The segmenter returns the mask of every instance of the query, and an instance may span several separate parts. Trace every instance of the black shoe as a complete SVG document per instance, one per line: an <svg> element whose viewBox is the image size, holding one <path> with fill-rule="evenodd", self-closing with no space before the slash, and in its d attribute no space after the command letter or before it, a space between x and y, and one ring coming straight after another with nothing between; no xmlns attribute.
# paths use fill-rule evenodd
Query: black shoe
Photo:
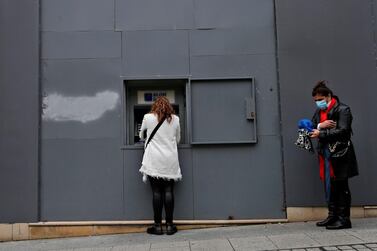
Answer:
<svg viewBox="0 0 377 251"><path fill-rule="evenodd" d="M176 233L178 231L176 226L175 225L171 223L167 223L166 226L166 234L168 235L172 235Z"/></svg>
<svg viewBox="0 0 377 251"><path fill-rule="evenodd" d="M316 226L320 227L324 227L329 225L332 224L337 221L337 217L335 216L329 216L324 220L316 223Z"/></svg>
<svg viewBox="0 0 377 251"><path fill-rule="evenodd" d="M147 228L147 232L148 234L161 235L163 234L163 232L161 224L159 224L155 223L152 227Z"/></svg>
<svg viewBox="0 0 377 251"><path fill-rule="evenodd" d="M352 228L352 225L350 219L347 217L338 217L338 219L333 223L326 226L326 229L331 230L347 229Z"/></svg>

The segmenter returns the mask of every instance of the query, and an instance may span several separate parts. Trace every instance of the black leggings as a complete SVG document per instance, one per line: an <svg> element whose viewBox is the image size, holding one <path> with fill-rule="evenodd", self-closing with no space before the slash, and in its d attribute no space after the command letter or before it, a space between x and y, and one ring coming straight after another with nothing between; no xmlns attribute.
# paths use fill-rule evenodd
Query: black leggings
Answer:
<svg viewBox="0 0 377 251"><path fill-rule="evenodd" d="M163 205L165 208L166 223L173 223L174 200L174 180L169 180L154 178L149 176L149 180L152 188L153 197L154 223L161 223L162 219L162 211Z"/></svg>

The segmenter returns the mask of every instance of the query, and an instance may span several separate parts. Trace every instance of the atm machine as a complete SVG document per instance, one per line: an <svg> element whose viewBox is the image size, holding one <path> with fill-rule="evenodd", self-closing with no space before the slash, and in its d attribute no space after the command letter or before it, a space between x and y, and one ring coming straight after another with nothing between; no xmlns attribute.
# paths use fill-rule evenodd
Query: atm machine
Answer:
<svg viewBox="0 0 377 251"><path fill-rule="evenodd" d="M181 143L186 143L186 128L185 123L186 119L185 82L175 80L173 81L179 83L170 83L174 80L166 81L158 81L130 81L126 83L126 113L127 137L126 141L128 145L140 145L144 142L140 142L139 133L144 115L150 112L151 106L158 96L166 96L169 100L173 107L176 115L180 116L181 136Z"/></svg>

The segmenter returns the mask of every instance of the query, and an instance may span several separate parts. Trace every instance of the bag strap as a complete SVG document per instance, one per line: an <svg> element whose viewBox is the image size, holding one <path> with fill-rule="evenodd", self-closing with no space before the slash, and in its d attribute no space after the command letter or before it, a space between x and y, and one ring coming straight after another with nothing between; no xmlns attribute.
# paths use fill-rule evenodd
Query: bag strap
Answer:
<svg viewBox="0 0 377 251"><path fill-rule="evenodd" d="M163 118L156 126L149 137L147 142L145 146L145 148L146 148L156 133L165 120L165 117L163 117Z"/></svg>

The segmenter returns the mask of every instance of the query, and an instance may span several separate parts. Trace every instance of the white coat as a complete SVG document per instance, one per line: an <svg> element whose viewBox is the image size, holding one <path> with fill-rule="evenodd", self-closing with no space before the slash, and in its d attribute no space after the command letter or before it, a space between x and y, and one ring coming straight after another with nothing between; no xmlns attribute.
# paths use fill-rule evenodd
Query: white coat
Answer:
<svg viewBox="0 0 377 251"><path fill-rule="evenodd" d="M146 148L143 156L142 165L139 171L145 176L146 175L158 178L163 178L167 179L180 180L182 177L178 157L177 145L180 140L180 128L179 117L175 115L172 115L172 119L170 123L166 120L162 124ZM158 123L157 115L155 114L149 113L144 116L139 136L143 141L144 130L147 130L147 138L145 142L146 145L147 140Z"/></svg>

